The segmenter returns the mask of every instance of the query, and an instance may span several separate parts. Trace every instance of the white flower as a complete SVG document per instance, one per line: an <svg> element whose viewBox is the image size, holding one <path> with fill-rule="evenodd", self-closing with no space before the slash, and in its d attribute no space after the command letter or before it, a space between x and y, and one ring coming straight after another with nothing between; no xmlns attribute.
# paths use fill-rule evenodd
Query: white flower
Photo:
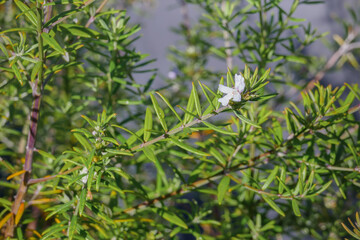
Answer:
<svg viewBox="0 0 360 240"><path fill-rule="evenodd" d="M88 172L88 170L85 166L79 173L80 175L85 174L89 173ZM88 179L88 175L85 175L85 176L81 178L81 183L82 181L85 185L86 184Z"/></svg>
<svg viewBox="0 0 360 240"><path fill-rule="evenodd" d="M219 91L225 94L227 94L226 95L219 99L217 100L224 106L228 105L230 100L232 99L232 101L236 102L240 102L241 100L241 93L244 91L245 87L245 82L243 77L239 74L235 74L235 87L233 88L228 87L221 84L219 86Z"/></svg>
<svg viewBox="0 0 360 240"><path fill-rule="evenodd" d="M176 72L172 71L171 71L169 72L168 73L168 78L172 80L175 79L176 79L177 75Z"/></svg>

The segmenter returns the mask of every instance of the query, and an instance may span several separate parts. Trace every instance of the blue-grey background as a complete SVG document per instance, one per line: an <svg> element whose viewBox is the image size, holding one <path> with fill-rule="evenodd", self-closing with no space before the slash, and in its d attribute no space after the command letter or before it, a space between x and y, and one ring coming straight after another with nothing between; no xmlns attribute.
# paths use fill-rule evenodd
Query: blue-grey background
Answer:
<svg viewBox="0 0 360 240"><path fill-rule="evenodd" d="M178 27L182 20L180 0L141 0L126 7L127 11L131 18L130 23L138 23L142 26L141 37L135 44L136 48L143 53L149 53L151 58L157 59L151 66L160 70L155 85L157 87L166 84L160 79L167 76L173 65L167 58L169 53L168 47L172 45L178 45L183 38L170 30L174 27ZM347 8L360 9L360 0L325 0L323 4L307 5L300 5L295 13L295 17L307 19L306 25L309 21L313 27L317 29L319 33L330 32L325 38L329 41L333 41L332 37L335 33L344 36L343 29L340 24L335 21L335 17L342 19L350 19L350 15ZM352 82L360 80L360 73L350 66L346 65L339 71L325 75L323 82L330 82L335 85L340 84L345 81ZM328 59L333 52L324 46L323 42L319 40L304 50L305 54L312 56L319 56ZM187 4L190 20L190 24L195 23L202 13L199 8L191 4ZM219 63L215 62L209 65L215 70L221 70L226 69L225 62ZM284 0L281 4L284 8L288 8L292 4L293 0ZM122 1L117 1L117 7L123 8L127 5ZM137 79L139 82L146 81L145 76L144 79ZM241 70L244 66L239 66Z"/></svg>

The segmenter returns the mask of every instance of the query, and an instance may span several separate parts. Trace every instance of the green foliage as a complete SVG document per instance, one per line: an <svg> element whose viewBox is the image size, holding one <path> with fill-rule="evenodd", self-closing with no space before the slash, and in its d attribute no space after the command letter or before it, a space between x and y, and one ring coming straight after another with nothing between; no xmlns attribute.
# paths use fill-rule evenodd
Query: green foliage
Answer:
<svg viewBox="0 0 360 240"><path fill-rule="evenodd" d="M1 2L0 11L10 13L0 15L2 27L0 34L0 114L0 175L8 177L0 179L0 229L4 236L15 239L179 239L189 235L199 239L267 239L287 237L302 239L310 236L314 239L339 239L348 233L358 239L359 229L350 221L352 229L341 223L358 208L360 134L358 117L360 89L357 84L347 83L334 87L311 82L304 85L287 76L297 66L311 66L317 59L302 54L302 49L321 37L300 19L293 17L299 5L320 2L294 0L288 10L281 7L280 1L237 1L189 0L182 3L198 5L204 14L193 26L183 24L175 31L185 37L186 51L172 47L170 58L180 73L165 88L152 87L157 71L150 66L154 60L136 51L134 44L141 26L131 24L124 10L106 9L105 1L18 1ZM245 90L240 93L241 101L231 100L228 106L220 106L221 92L217 89L226 76L226 86L237 92L232 74L239 73L244 77ZM214 57L227 64L220 73L208 67L208 61ZM343 53L347 61L356 68L356 51ZM357 35L347 42L335 37L339 45L358 40ZM354 11L349 11L353 18L357 17Z"/></svg>

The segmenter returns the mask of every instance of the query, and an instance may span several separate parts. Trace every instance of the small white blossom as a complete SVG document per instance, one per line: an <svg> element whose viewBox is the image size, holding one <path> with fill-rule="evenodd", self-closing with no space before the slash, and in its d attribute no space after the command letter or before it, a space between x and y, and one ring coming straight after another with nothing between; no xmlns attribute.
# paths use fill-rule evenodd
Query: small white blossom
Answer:
<svg viewBox="0 0 360 240"><path fill-rule="evenodd" d="M62 56L65 61L68 62L70 61L70 57L68 52L65 51L65 54L63 55Z"/></svg>
<svg viewBox="0 0 360 240"><path fill-rule="evenodd" d="M239 74L235 74L235 87L233 88L228 87L221 84L219 86L219 91L225 94L227 94L218 100L223 106L227 106L228 105L230 100L234 101L235 102L240 102L241 100L241 93L244 91L245 87L245 82L243 77Z"/></svg>
<svg viewBox="0 0 360 240"><path fill-rule="evenodd" d="M88 173L88 169L85 167L79 172L80 176L82 174L87 174ZM86 184L88 179L88 175L85 175L85 176L81 178L81 183L82 181L85 185Z"/></svg>
<svg viewBox="0 0 360 240"><path fill-rule="evenodd" d="M176 72L172 71L171 71L169 72L168 73L168 78L172 80L175 79L176 79L177 75Z"/></svg>

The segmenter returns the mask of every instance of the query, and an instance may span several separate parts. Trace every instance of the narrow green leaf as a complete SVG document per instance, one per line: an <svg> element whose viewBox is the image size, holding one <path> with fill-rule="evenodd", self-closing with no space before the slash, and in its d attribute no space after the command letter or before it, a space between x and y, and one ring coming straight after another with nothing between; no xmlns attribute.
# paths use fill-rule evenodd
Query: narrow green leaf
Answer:
<svg viewBox="0 0 360 240"><path fill-rule="evenodd" d="M314 193L306 196L308 197L306 198L311 198L320 194L324 191L331 185L332 181L331 179L330 181L325 184L318 190Z"/></svg>
<svg viewBox="0 0 360 240"><path fill-rule="evenodd" d="M234 112L237 117L242 121L257 128L261 128L261 126L260 126L254 122L244 116L238 111L235 110Z"/></svg>
<svg viewBox="0 0 360 240"><path fill-rule="evenodd" d="M278 213L284 217L285 217L285 213L281 210L271 198L263 194L260 196L262 196L264 200L268 203L271 208L272 208Z"/></svg>
<svg viewBox="0 0 360 240"><path fill-rule="evenodd" d="M144 103L142 101L138 101L124 100L118 100L117 103L123 105L139 105Z"/></svg>
<svg viewBox="0 0 360 240"><path fill-rule="evenodd" d="M296 22L302 22L307 20L304 18L296 18L290 17L289 20Z"/></svg>
<svg viewBox="0 0 360 240"><path fill-rule="evenodd" d="M110 142L114 144L115 145L119 146L120 145L118 141L116 139L109 137L101 137L101 139L107 142Z"/></svg>
<svg viewBox="0 0 360 240"><path fill-rule="evenodd" d="M36 15L33 10L34 9L30 9L26 4L19 0L14 0L15 3L22 12L29 20L34 26L37 26L37 19Z"/></svg>
<svg viewBox="0 0 360 240"><path fill-rule="evenodd" d="M175 115L181 123L182 125L182 120L181 118L175 110L170 103L161 93L157 92L156 92L162 99L167 105L170 109Z"/></svg>
<svg viewBox="0 0 360 240"><path fill-rule="evenodd" d="M325 116L332 116L344 113L345 112L349 109L350 105L351 104L347 104L345 105L337 108L333 111L331 111L325 114Z"/></svg>
<svg viewBox="0 0 360 240"><path fill-rule="evenodd" d="M77 226L77 218L78 218L77 214L74 214L71 219L70 225L68 230L68 234L69 240L72 240L75 234Z"/></svg>
<svg viewBox="0 0 360 240"><path fill-rule="evenodd" d="M293 196L293 194L291 190L287 187L283 180L281 180L277 175L276 177L279 182L279 185L283 187L282 188L286 190L289 195Z"/></svg>
<svg viewBox="0 0 360 240"><path fill-rule="evenodd" d="M86 190L87 189L83 188L80 194L79 207L79 215L82 216L82 215L86 201Z"/></svg>
<svg viewBox="0 0 360 240"><path fill-rule="evenodd" d="M50 211L52 212L48 215L47 215L45 220L46 220L53 216L54 215L67 211L71 208L71 205L75 202L75 198L71 200L71 201L58 205L55 206L47 209L44 211Z"/></svg>
<svg viewBox="0 0 360 240"><path fill-rule="evenodd" d="M91 145L86 138L85 139L82 135L75 133L73 134L74 136L80 143L84 148L85 150L90 151L91 151L92 147Z"/></svg>
<svg viewBox="0 0 360 240"><path fill-rule="evenodd" d="M81 115L81 117L85 119L93 129L94 128L96 127L96 122L92 120L86 116L85 115Z"/></svg>
<svg viewBox="0 0 360 240"><path fill-rule="evenodd" d="M280 178L278 178L280 181L284 183L286 179L286 171L285 167L282 166L281 169ZM281 184L279 184L278 190L279 194L282 194L284 189L284 186Z"/></svg>
<svg viewBox="0 0 360 240"><path fill-rule="evenodd" d="M62 54L63 56L65 53L64 47L63 49L56 40L51 36L50 35L50 34L43 32L41 35L45 43L46 43L52 48L56 51Z"/></svg>
<svg viewBox="0 0 360 240"><path fill-rule="evenodd" d="M54 239L54 237L56 234L57 233L64 230L68 228L68 221L66 220L56 224L55 224L47 228L46 229L42 234L41 240L52 239Z"/></svg>
<svg viewBox="0 0 360 240"><path fill-rule="evenodd" d="M292 207L295 215L297 216L301 216L300 210L296 199L292 199Z"/></svg>
<svg viewBox="0 0 360 240"><path fill-rule="evenodd" d="M160 107L155 97L151 92L150 95L155 111L158 118L165 132L168 132L167 124L166 123L164 118L165 118L164 112L163 111Z"/></svg>
<svg viewBox="0 0 360 240"><path fill-rule="evenodd" d="M353 85L353 86L347 83L344 83L350 90L355 96L358 100L360 100L360 96L358 91L354 90L359 88L357 88L357 84Z"/></svg>
<svg viewBox="0 0 360 240"><path fill-rule="evenodd" d="M196 87L192 81L192 90L191 94L193 95L195 106L197 112L199 117L201 117L202 113L201 106L198 93Z"/></svg>
<svg viewBox="0 0 360 240"><path fill-rule="evenodd" d="M106 148L105 151L110 153L112 154L119 155L132 156L134 155L130 152L125 150L121 150Z"/></svg>
<svg viewBox="0 0 360 240"><path fill-rule="evenodd" d="M24 239L21 227L17 227L16 229L17 233L17 239L20 240L24 240Z"/></svg>
<svg viewBox="0 0 360 240"><path fill-rule="evenodd" d="M222 202L227 191L229 187L230 182L230 178L227 176L226 176L222 178L219 184L217 190L218 188L218 193L217 195L219 204L221 205Z"/></svg>
<svg viewBox="0 0 360 240"><path fill-rule="evenodd" d="M4 44L0 42L0 48L2 52L3 52L7 59L8 58L10 57L7 49ZM2 34L1 32L0 34Z"/></svg>
<svg viewBox="0 0 360 240"><path fill-rule="evenodd" d="M104 172L105 171L100 171L99 173L98 171L96 182L95 188L97 192L99 191L101 179Z"/></svg>
<svg viewBox="0 0 360 240"><path fill-rule="evenodd" d="M306 58L298 56L292 55L288 55L290 56L286 56L286 60L288 60L288 61L297 63L306 64L307 62Z"/></svg>
<svg viewBox="0 0 360 240"><path fill-rule="evenodd" d="M205 96L209 103L212 108L213 111L215 108L215 107L212 102L212 101L209 96L207 92L204 88L202 83L199 81L198 80L199 85L201 88Z"/></svg>
<svg viewBox="0 0 360 240"><path fill-rule="evenodd" d="M129 145L130 145L136 141L136 139L141 140L139 141L143 142L142 138L140 137L143 133L144 129L141 129L135 133L130 130L126 129L126 128L119 125L113 124L111 124L111 126L122 129L123 130L131 134L132 136L128 139L126 143Z"/></svg>
<svg viewBox="0 0 360 240"><path fill-rule="evenodd" d="M217 97L217 94L213 91L206 85L202 83L200 84L207 89L214 97ZM220 84L224 83L222 82L224 81L220 82ZM222 79L223 81L223 78Z"/></svg>
<svg viewBox="0 0 360 240"><path fill-rule="evenodd" d="M227 76L227 86L230 87L234 86L235 85L233 77L230 69L228 67Z"/></svg>
<svg viewBox="0 0 360 240"><path fill-rule="evenodd" d="M162 209L158 209L156 210L157 214L158 214L166 220L172 223L185 229L188 229L188 227L184 221L172 212L167 211Z"/></svg>
<svg viewBox="0 0 360 240"><path fill-rule="evenodd" d="M259 82L264 82L268 77L270 73L271 69L270 68L260 77Z"/></svg>
<svg viewBox="0 0 360 240"><path fill-rule="evenodd" d="M31 72L31 82L34 82L37 75L39 71L41 66L42 66L42 63L41 62L37 62L33 68Z"/></svg>
<svg viewBox="0 0 360 240"><path fill-rule="evenodd" d="M262 190L264 190L272 183L275 178L279 168L277 165L272 171L268 178L266 180L263 186L262 185Z"/></svg>
<svg viewBox="0 0 360 240"><path fill-rule="evenodd" d="M253 86L252 85L251 90L251 91L249 92L254 93L260 90L268 84L270 82L266 81L268 82L259 82Z"/></svg>
<svg viewBox="0 0 360 240"><path fill-rule="evenodd" d="M215 157L222 166L226 166L227 161L226 163L226 161L220 153L220 152L215 149L216 148L211 147L210 150L210 154Z"/></svg>
<svg viewBox="0 0 360 240"><path fill-rule="evenodd" d="M194 108L195 103L194 96L195 95L191 94L190 95L186 109L187 112L185 114L183 123L186 124L192 120L194 116L194 114L190 114L188 113L192 113Z"/></svg>
<svg viewBox="0 0 360 240"><path fill-rule="evenodd" d="M159 179L161 179L164 184L167 185L168 185L168 182L166 176L165 171L164 171L162 166L155 154L152 148L150 147L144 147L142 149L146 157L154 163L158 173ZM160 183L158 181L157 186L158 189L160 187Z"/></svg>
<svg viewBox="0 0 360 240"><path fill-rule="evenodd" d="M86 27L76 24L61 24L60 27L65 29L75 36L87 38L95 38L100 34L94 30L89 28L84 28Z"/></svg>
<svg viewBox="0 0 360 240"><path fill-rule="evenodd" d="M210 123L205 121L202 122L202 123L211 129L215 131L223 134L232 135L238 135L238 133L229 131L221 128Z"/></svg>
<svg viewBox="0 0 360 240"><path fill-rule="evenodd" d="M17 79L21 85L22 87L23 83L23 79L18 68L15 63L11 65L11 67Z"/></svg>
<svg viewBox="0 0 360 240"><path fill-rule="evenodd" d="M152 126L153 124L152 117L152 113L150 108L148 107L146 110L145 118L144 129L144 135L143 137L145 142L146 142L150 139L151 135Z"/></svg>
<svg viewBox="0 0 360 240"><path fill-rule="evenodd" d="M208 156L210 155L206 153L192 147L174 138L170 138L173 143L179 147L185 150L201 156Z"/></svg>
<svg viewBox="0 0 360 240"><path fill-rule="evenodd" d="M87 190L90 191L91 191L92 184L93 182L93 178L95 170L95 165L93 164L90 168L89 170L88 168L88 175L87 186Z"/></svg>
<svg viewBox="0 0 360 240"><path fill-rule="evenodd" d="M194 118L198 118L197 117L194 113L188 111L179 105L176 106L181 109L183 112L184 110L185 116L186 114ZM185 123L185 120L184 121Z"/></svg>
<svg viewBox="0 0 360 240"><path fill-rule="evenodd" d="M37 152L41 155L46 158L49 158L53 160L56 160L56 157L51 154L41 150L37 149L36 152Z"/></svg>

